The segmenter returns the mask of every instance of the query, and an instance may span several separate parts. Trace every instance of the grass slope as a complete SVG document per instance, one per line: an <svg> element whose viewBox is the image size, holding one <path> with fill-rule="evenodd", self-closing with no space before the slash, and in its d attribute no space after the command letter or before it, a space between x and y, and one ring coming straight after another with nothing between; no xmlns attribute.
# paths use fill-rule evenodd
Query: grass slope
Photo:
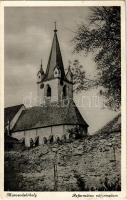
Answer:
<svg viewBox="0 0 127 200"><path fill-rule="evenodd" d="M74 191L97 190L120 190L121 152L121 142L120 119L120 114L117 119L112 120L112 123L108 124L102 129L98 131L95 135L68 143L65 143L60 145L56 144L40 146L29 150L19 151L15 151L5 152L5 190L17 191L52 191L56 190L61 191ZM55 169L55 178L54 175L54 167Z"/></svg>

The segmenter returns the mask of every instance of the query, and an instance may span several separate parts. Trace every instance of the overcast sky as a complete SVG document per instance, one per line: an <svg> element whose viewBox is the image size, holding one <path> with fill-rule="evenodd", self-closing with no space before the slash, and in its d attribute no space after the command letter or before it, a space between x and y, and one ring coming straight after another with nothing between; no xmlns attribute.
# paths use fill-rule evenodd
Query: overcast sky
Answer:
<svg viewBox="0 0 127 200"><path fill-rule="evenodd" d="M88 24L88 16L90 15L90 11L88 7L72 7L68 8L54 7L31 7L27 8L23 7L18 8L18 7L5 8L5 106L10 106L19 104L23 103L25 98L31 96L36 97L37 93L36 78L37 71L39 70L40 66L41 58L43 62L43 67L45 71L47 64L51 46L53 37L54 21L57 21L58 37L59 41L63 59L65 69L67 69L69 60L79 59L79 60L84 67L87 77L92 78L96 76L96 66L93 59L93 55L91 54L86 57L82 54L77 55L72 53L73 49L73 46L71 41L74 35L77 26L83 22ZM97 100L98 90L93 89L87 92L83 92L76 96L75 100L76 102L77 96L81 103L82 96L87 97L83 102L82 107L79 106L79 109L87 122L90 125L89 130L90 134L94 132L100 128L108 121L114 117L118 113L107 110L103 108L103 99L99 99L100 104L96 105L95 101ZM92 106L88 105L91 100ZM90 100L88 101L88 96Z"/></svg>

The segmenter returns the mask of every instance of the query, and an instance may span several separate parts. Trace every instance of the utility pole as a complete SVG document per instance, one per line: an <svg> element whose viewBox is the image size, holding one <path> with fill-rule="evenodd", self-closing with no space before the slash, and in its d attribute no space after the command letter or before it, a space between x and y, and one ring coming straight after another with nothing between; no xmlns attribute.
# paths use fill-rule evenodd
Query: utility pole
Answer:
<svg viewBox="0 0 127 200"><path fill-rule="evenodd" d="M54 180L54 191L57 191L58 189L58 175L57 164L58 166L57 161L57 156L59 148L58 147L54 147L50 149L52 150L51 151L55 153L53 162L53 166Z"/></svg>
<svg viewBox="0 0 127 200"><path fill-rule="evenodd" d="M58 178L57 165L57 150L56 150L54 158L54 191L57 191L58 185Z"/></svg>

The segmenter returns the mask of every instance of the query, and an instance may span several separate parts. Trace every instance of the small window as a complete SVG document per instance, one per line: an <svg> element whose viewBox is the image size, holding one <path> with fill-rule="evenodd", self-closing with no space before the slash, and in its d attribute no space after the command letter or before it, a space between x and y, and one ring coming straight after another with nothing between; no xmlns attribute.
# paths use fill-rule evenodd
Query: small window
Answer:
<svg viewBox="0 0 127 200"><path fill-rule="evenodd" d="M54 73L54 77L56 77L57 78L61 76L61 74L60 69L56 68L55 67Z"/></svg>
<svg viewBox="0 0 127 200"><path fill-rule="evenodd" d="M66 97L67 95L67 89L66 84L63 88L63 97Z"/></svg>
<svg viewBox="0 0 127 200"><path fill-rule="evenodd" d="M51 88L48 84L47 91L47 97L51 97Z"/></svg>

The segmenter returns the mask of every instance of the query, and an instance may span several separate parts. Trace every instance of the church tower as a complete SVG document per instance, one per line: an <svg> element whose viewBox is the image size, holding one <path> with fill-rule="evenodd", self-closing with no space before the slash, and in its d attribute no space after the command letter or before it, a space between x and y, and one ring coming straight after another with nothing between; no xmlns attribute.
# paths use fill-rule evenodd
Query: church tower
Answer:
<svg viewBox="0 0 127 200"><path fill-rule="evenodd" d="M49 57L47 67L45 74L42 67L42 63L41 62L41 67L37 75L37 79L38 79L37 83L38 87L38 95L41 102L45 104L51 102L61 102L65 100L69 100L73 98L73 77L69 66L68 71L66 75L65 74L63 62L60 48L59 41L58 41L56 25L55 24L54 35L53 40Z"/></svg>

